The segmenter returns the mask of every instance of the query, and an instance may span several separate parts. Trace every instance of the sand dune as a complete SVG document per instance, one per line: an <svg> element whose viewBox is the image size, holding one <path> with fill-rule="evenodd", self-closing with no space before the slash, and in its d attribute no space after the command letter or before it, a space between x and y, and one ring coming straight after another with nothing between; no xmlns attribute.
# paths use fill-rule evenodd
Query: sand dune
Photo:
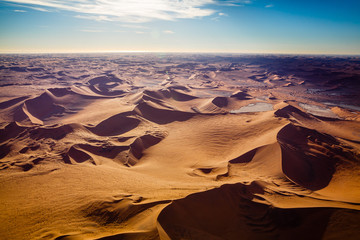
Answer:
<svg viewBox="0 0 360 240"><path fill-rule="evenodd" d="M95 134L101 136L109 136L120 135L129 131L135 128L140 124L140 120L136 118L131 116L132 114L131 112L125 113L127 112L123 113L117 114L109 118L102 121L95 126L93 127L88 127L89 130Z"/></svg>
<svg viewBox="0 0 360 240"><path fill-rule="evenodd" d="M344 221L342 222L332 217L337 216L346 215L351 218L359 219L358 215L355 211L351 211L335 208L297 208L285 209L273 207L259 196L265 191L259 182L253 182L248 185L237 184L231 185L224 185L219 188L200 193L196 193L179 200L175 200L160 213L158 220L160 225L170 239L272 239L322 239L329 232L337 231L336 238L347 237L348 233L345 229L350 222Z"/></svg>
<svg viewBox="0 0 360 240"><path fill-rule="evenodd" d="M279 132L277 137L281 146L282 154L282 164L283 170L289 179L304 187L313 191L321 189L327 186L329 183L335 170L335 166L344 154L341 150L341 148L335 148L334 146L340 143L334 138L318 132L317 131L299 127L289 124ZM352 159L347 159L350 161L356 160L355 155Z"/></svg>
<svg viewBox="0 0 360 240"><path fill-rule="evenodd" d="M192 100L197 98L195 97L185 93L180 92L179 90L173 89L173 87L168 88L170 89L166 89L158 91L151 91L145 90L144 93L145 94L151 97L158 99L163 99L161 100L168 99L173 99L177 101L187 101ZM187 89L185 88L183 87L183 89ZM180 86L177 87L180 88Z"/></svg>
<svg viewBox="0 0 360 240"><path fill-rule="evenodd" d="M145 118L146 119L159 124L165 124L176 121L185 121L191 118L191 117L195 115L192 113L179 111L171 109L165 108L163 107L150 102L143 102L138 104L134 110L137 114Z"/></svg>
<svg viewBox="0 0 360 240"><path fill-rule="evenodd" d="M84 57L80 56L36 57L37 62L26 58L2 56L0 95L0 239L240 239L357 239L360 233L360 103L357 95L360 89L355 81L360 73L358 63L345 58L316 57L290 56L226 56L170 55L166 58L139 54ZM335 72L345 71L347 78Z"/></svg>

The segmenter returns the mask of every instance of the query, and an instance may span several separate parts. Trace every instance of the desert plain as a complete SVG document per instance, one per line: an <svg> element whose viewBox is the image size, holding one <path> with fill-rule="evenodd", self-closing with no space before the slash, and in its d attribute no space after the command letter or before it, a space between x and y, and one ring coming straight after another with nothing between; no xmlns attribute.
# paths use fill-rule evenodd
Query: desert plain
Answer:
<svg viewBox="0 0 360 240"><path fill-rule="evenodd" d="M360 58L355 56L244 55L228 54L115 53L111 54L72 54L0 55L0 239L210 239L360 239Z"/></svg>

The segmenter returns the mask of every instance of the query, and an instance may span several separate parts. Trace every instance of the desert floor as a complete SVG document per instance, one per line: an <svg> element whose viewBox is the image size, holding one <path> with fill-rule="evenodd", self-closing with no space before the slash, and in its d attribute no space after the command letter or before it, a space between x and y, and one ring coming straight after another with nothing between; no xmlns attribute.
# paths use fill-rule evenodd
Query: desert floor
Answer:
<svg viewBox="0 0 360 240"><path fill-rule="evenodd" d="M360 239L360 57L323 56L174 54L140 54L0 55L0 239L285 239Z"/></svg>

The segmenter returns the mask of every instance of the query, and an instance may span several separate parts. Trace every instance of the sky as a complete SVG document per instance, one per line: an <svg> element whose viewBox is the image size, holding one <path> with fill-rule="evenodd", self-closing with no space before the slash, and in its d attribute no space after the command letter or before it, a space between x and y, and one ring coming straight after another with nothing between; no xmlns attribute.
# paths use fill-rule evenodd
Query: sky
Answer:
<svg viewBox="0 0 360 240"><path fill-rule="evenodd" d="M114 52L187 52L232 53L272 53L295 54L337 54L360 55L360 0L190 0L37 0L0 0L0 53Z"/></svg>

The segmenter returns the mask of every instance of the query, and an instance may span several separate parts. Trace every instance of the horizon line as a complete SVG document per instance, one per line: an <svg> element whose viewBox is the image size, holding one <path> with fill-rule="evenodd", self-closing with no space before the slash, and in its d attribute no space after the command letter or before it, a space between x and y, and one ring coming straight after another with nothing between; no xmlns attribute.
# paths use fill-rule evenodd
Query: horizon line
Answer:
<svg viewBox="0 0 360 240"><path fill-rule="evenodd" d="M360 53L356 53L352 54L348 53L309 53L311 52L306 53L298 52L300 53L292 52L241 52L233 51L235 52L223 51L156 51L134 50L129 51L64 51L34 52L23 52L19 51L19 52L15 51L3 52L0 51L0 55L31 55L54 54L110 54L133 53L144 53L153 54L151 53L164 54L231 54L252 55L290 55L321 56L360 56Z"/></svg>

